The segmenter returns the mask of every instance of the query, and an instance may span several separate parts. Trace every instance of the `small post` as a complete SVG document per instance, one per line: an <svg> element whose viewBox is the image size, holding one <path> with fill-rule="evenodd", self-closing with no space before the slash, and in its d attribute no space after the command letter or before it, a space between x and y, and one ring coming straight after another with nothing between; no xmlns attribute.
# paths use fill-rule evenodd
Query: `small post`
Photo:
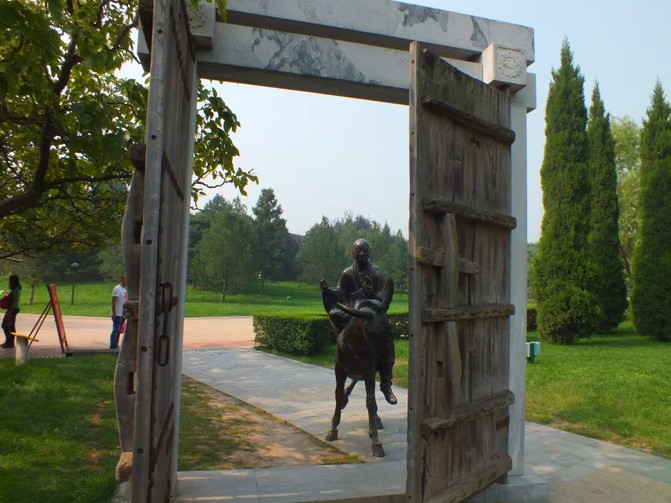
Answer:
<svg viewBox="0 0 671 503"><path fill-rule="evenodd" d="M28 359L28 343L27 339L20 337L15 337L15 363L18 367L26 364Z"/></svg>
<svg viewBox="0 0 671 503"><path fill-rule="evenodd" d="M527 358L528 362L533 364L535 361L535 356L540 355L541 353L540 346L540 342L526 342L527 350Z"/></svg>
<svg viewBox="0 0 671 503"><path fill-rule="evenodd" d="M71 301L71 305L74 305L75 295L75 285L76 281L75 278L75 274L78 269L80 266L77 262L73 262L70 266L70 268L73 272L73 281L72 288Z"/></svg>

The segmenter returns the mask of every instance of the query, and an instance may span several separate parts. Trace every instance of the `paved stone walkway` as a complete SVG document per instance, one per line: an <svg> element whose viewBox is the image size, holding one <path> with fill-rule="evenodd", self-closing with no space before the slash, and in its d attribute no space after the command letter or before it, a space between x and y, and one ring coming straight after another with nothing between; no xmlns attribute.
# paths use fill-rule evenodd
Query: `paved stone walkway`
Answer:
<svg viewBox="0 0 671 503"><path fill-rule="evenodd" d="M180 502L220 502L222 487L225 487L225 501L307 501L353 497L363 499L377 495L375 501L402 501L397 496L405 491L406 424L407 392L399 387L395 389L400 404L390 407L377 392L379 412L385 427L379 434L387 455L384 459L371 457L363 387L358 387L343 413L338 440L331 444L347 452L359 455L367 464L339 467L307 467L299 469L276 469L186 473L179 474ZM554 503L671 502L671 460L540 425L527 422L525 441L525 477L510 477L507 492L498 484L488 494L471 500L475 502L508 501L549 501ZM185 351L183 362L183 373L268 412L322 439L329 427L334 405L334 380L332 371L253 350L229 350Z"/></svg>

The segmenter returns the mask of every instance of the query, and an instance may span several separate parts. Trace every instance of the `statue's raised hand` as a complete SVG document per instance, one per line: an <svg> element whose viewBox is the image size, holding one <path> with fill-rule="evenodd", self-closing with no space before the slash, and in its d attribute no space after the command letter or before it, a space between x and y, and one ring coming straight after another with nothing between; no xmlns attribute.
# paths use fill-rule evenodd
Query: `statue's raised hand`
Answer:
<svg viewBox="0 0 671 503"><path fill-rule="evenodd" d="M321 279L319 284L321 289L324 290L326 290L330 287L325 279Z"/></svg>

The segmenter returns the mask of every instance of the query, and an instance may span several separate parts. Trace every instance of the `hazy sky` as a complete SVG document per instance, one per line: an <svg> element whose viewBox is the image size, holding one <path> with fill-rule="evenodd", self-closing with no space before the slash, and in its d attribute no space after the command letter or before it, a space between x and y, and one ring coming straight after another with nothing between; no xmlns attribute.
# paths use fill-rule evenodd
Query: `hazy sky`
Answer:
<svg viewBox="0 0 671 503"><path fill-rule="evenodd" d="M225 83L219 91L243 125L233 139L242 154L235 165L254 171L260 178L259 185L250 187L243 203L251 210L262 188L272 187L284 212L290 232L303 234L324 215L330 219L342 217L347 212L363 215L407 234L408 214L408 107L320 95ZM630 116L639 123L645 116L656 80L660 79L668 100L671 96L671 44L669 40L671 0L563 0L462 0L458 1L413 0L406 2L528 26L535 30L536 61L527 70L537 75L537 109L528 115L528 242L539 240L543 208L539 170L543 159L545 103L552 69L558 67L562 39L567 38L585 79L586 104L588 108L594 84L598 80L606 110L613 116ZM233 191L224 190L224 197L233 197Z"/></svg>

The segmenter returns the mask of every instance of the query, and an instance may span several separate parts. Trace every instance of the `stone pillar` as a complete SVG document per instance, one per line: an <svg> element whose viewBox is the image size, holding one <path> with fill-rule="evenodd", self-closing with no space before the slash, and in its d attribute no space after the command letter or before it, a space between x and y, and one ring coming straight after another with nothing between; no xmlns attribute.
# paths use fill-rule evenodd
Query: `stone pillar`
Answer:
<svg viewBox="0 0 671 503"><path fill-rule="evenodd" d="M527 239L526 146L526 109L514 104L511 108L512 129L516 132L516 138L511 150L512 164L511 183L513 188L512 201L512 214L517 220L517 227L512 231L511 254L511 301L516 307L516 314L510 318L510 390L515 394L515 403L510 407L509 450L513 463L512 476L522 475L524 468L524 445L526 357L526 313L527 291L526 252Z"/></svg>
<svg viewBox="0 0 671 503"><path fill-rule="evenodd" d="M526 365L526 314L527 292L526 250L527 242L527 141L526 114L535 108L535 75L526 73L526 61L523 51L493 43L484 50L481 57L483 81L511 93L511 127L515 134L515 141L511 147L511 184L512 188L511 215L517 219L517 227L512 231L511 248L511 303L516 306L516 314L510 318L510 352L509 363L510 367L509 388L515 395L515 403L510 407L509 440L509 453L514 464L510 476L521 476L524 472L524 460Z"/></svg>

